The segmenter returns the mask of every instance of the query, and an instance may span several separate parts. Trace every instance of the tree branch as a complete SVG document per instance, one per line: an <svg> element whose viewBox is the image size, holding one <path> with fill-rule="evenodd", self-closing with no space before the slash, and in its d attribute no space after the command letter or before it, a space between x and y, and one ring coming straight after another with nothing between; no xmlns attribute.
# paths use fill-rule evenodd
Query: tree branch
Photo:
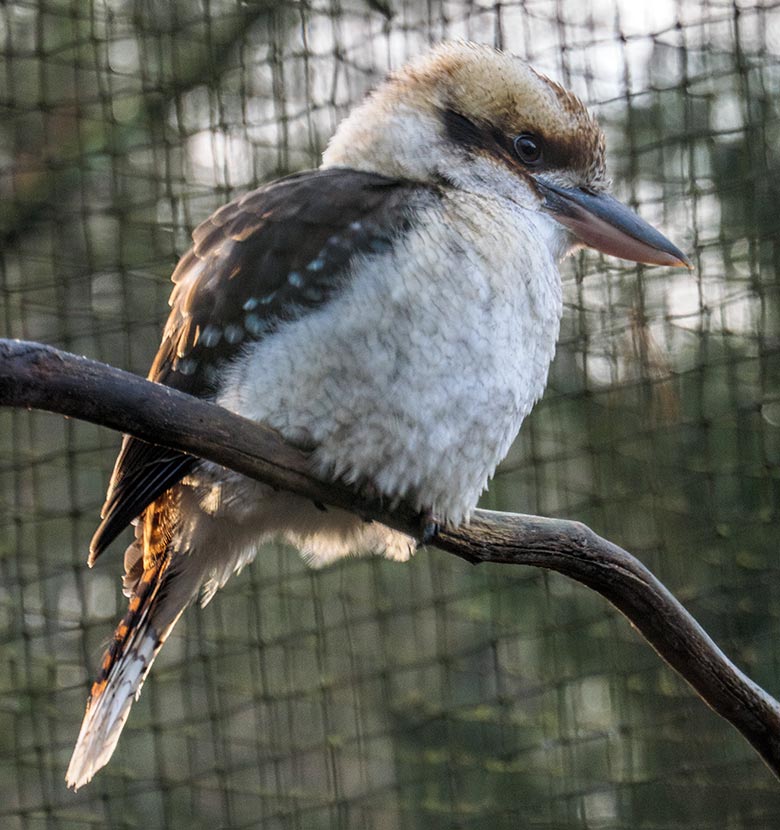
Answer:
<svg viewBox="0 0 780 830"><path fill-rule="evenodd" d="M344 484L320 481L312 472L307 454L284 442L276 432L212 404L111 367L35 343L0 339L0 405L43 409L109 427L164 446L197 455L278 488L292 491L313 500L345 509L418 537L425 519L405 503L393 508L360 494ZM473 563L487 562L529 565L557 571L600 593L629 619L659 654L713 710L731 723L753 746L771 770L780 779L780 705L733 664L661 582L635 558L579 522L478 510L469 525L438 531L431 544Z"/></svg>

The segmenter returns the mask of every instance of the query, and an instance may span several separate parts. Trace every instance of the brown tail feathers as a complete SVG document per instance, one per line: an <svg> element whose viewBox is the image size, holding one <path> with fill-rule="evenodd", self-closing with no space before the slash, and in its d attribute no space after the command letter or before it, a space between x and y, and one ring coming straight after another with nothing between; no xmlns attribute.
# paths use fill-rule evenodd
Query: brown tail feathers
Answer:
<svg viewBox="0 0 780 830"><path fill-rule="evenodd" d="M191 599L192 592L170 591L170 584L177 576L171 568L171 556L166 554L144 570L136 585L128 610L115 632L113 641L104 656L99 675L92 687L83 723L66 775L67 786L77 789L90 781L96 772L108 762L112 755L133 702L138 698L144 681L158 652Z"/></svg>

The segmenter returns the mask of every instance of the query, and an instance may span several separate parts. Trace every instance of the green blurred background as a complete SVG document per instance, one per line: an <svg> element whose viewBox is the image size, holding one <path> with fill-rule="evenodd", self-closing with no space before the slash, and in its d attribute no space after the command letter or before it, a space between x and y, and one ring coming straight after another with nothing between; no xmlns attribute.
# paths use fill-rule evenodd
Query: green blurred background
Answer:
<svg viewBox="0 0 780 830"><path fill-rule="evenodd" d="M596 111L607 131L615 191L692 255L695 272L636 268L586 252L564 267L566 315L549 388L482 502L487 507L577 518L637 554L686 604L731 657L771 692L780 693L780 588L778 530L780 491L780 6L776 3L674 1L300 0L278 3L229 0L7 0L0 4L0 336L40 340L145 374L166 315L170 273L195 224L234 195L288 171L314 166L337 122L385 72L440 38L460 36L505 46L578 92ZM437 550L423 551L407 566L364 558L310 573L291 550L270 546L203 611L190 611L158 661L110 765L78 795L65 790L64 774L92 676L122 608L120 542L88 573L84 559L120 438L107 430L45 414L2 410L0 414L0 825L4 828L338 828L382 830L477 828L700 830L780 827L780 787L737 733L709 711L603 599L557 575L497 566L471 567Z"/></svg>

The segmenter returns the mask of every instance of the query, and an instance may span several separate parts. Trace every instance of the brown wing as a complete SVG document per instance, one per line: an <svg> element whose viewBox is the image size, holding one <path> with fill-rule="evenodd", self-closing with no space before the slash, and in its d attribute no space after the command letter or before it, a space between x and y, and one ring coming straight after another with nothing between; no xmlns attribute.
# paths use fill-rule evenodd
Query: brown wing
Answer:
<svg viewBox="0 0 780 830"><path fill-rule="evenodd" d="M172 308L149 378L200 397L214 397L226 364L236 357L247 342L260 340L280 325L328 302L348 278L350 261L355 255L388 250L413 222L413 205L436 196L420 186L346 168L332 168L293 175L252 192L223 207L193 232L194 246L182 257L172 277L175 284L170 301ZM110 483L101 521L90 547L90 563L151 502L180 479L198 462L195 458L125 436Z"/></svg>

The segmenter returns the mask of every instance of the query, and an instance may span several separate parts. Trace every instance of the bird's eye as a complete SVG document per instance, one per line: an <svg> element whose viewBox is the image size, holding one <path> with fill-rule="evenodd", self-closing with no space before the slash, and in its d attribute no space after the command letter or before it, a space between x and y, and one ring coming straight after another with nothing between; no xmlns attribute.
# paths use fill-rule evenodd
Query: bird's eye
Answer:
<svg viewBox="0 0 780 830"><path fill-rule="evenodd" d="M540 139L534 135L529 133L523 133L516 137L513 142L515 151L520 161L527 165L536 165L541 161L542 155L542 143Z"/></svg>

